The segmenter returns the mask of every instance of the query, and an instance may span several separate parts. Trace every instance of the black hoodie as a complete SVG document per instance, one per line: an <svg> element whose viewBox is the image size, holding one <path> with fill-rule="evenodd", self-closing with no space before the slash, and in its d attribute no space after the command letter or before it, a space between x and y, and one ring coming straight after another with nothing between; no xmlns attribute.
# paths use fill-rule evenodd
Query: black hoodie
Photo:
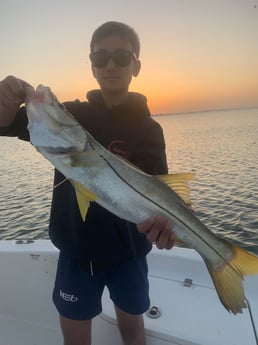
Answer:
<svg viewBox="0 0 258 345"><path fill-rule="evenodd" d="M53 193L49 229L50 240L61 250L75 258L82 260L88 260L111 263L133 257L146 255L151 249L151 244L146 237L138 232L135 225L121 219L107 211L97 204L92 203L88 211L85 223L82 221L75 196L74 188L68 180L53 189ZM112 152L121 155L146 172L154 175L167 173L167 167L165 153L165 145L162 130L158 123L151 118L145 97L136 93L129 93L128 101L121 105L107 108L98 89L88 93L88 102L66 102L65 106L80 123L84 127L93 135L95 139ZM26 111L23 107L17 114L15 121L10 127L0 129L0 135L16 136L24 140L29 140L29 135L26 128L27 124ZM54 181L54 186L65 180L64 176L56 169Z"/></svg>

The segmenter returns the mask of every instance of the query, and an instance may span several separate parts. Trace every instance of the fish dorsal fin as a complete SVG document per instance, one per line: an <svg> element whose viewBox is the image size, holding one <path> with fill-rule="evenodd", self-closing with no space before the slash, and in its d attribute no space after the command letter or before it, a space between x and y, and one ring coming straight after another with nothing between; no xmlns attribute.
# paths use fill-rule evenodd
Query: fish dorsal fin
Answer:
<svg viewBox="0 0 258 345"><path fill-rule="evenodd" d="M77 201L81 216L83 220L84 221L85 221L88 209L90 205L90 202L92 202L96 201L97 197L98 196L87 189L81 184L75 181L71 181L75 189Z"/></svg>
<svg viewBox="0 0 258 345"><path fill-rule="evenodd" d="M196 174L190 173L178 173L176 174L158 175L157 178L168 186L189 206L193 205L192 204L190 197L190 188L188 184L188 182L194 179L195 175Z"/></svg>

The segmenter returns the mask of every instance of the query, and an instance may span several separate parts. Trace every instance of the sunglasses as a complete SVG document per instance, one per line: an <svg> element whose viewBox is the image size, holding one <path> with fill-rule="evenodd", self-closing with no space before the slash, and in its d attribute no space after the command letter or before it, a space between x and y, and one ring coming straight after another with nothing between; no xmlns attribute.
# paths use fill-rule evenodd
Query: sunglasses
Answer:
<svg viewBox="0 0 258 345"><path fill-rule="evenodd" d="M90 60L93 66L97 68L102 68L106 66L110 59L118 66L121 67L126 67L131 63L132 59L137 60L135 53L131 51L124 50L120 49L122 50L114 50L116 51L110 53L106 51L97 51L90 54Z"/></svg>

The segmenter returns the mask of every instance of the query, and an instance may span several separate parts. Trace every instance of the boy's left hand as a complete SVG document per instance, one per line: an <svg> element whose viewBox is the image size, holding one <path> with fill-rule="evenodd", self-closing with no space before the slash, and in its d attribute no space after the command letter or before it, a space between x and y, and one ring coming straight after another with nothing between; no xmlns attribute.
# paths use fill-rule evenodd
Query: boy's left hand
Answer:
<svg viewBox="0 0 258 345"><path fill-rule="evenodd" d="M162 216L156 216L158 217L148 219L148 220L143 223L137 225L137 228L139 232L145 234L149 241L153 242L151 243L156 243L157 248L162 249L171 249L175 244L176 237L174 233L173 232L172 224L168 221L166 217Z"/></svg>

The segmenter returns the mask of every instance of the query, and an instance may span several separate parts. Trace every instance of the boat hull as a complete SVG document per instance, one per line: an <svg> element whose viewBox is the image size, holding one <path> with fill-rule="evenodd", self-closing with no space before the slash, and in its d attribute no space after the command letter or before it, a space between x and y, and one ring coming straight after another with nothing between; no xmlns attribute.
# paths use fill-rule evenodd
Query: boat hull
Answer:
<svg viewBox="0 0 258 345"><path fill-rule="evenodd" d="M148 345L219 345L223 344L232 345L257 345L250 316L251 311L255 325L258 325L258 297L257 293L258 277L248 277L245 283L245 290L251 306L251 310L246 309L243 314L235 316L227 312L219 301L212 282L200 256L193 250L182 248L175 248L170 251L162 251L155 249L148 255L151 305L155 308L149 314L160 317L154 318L145 315L145 326ZM62 344L62 336L59 327L58 314L52 303L52 293L58 256L58 250L47 240L37 240L35 241L0 241L0 345L29 345ZM105 289L102 300L103 312L93 321L93 345L105 345L121 344L120 336L117 328L114 309Z"/></svg>

